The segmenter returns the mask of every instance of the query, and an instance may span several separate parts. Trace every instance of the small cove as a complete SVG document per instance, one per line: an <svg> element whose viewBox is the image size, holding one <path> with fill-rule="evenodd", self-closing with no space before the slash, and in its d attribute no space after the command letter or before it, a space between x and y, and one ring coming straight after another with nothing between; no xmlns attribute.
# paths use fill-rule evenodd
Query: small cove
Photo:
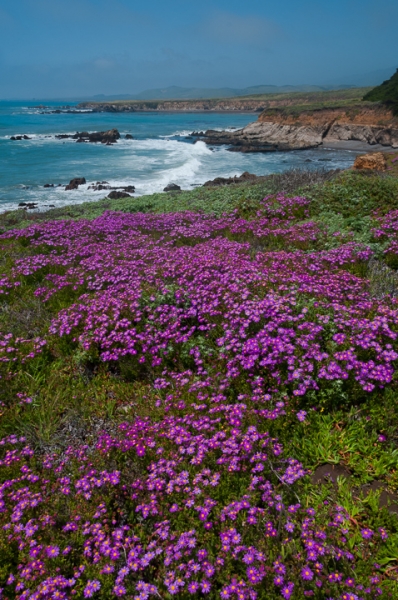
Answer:
<svg viewBox="0 0 398 600"><path fill-rule="evenodd" d="M210 147L201 142L193 143L188 134L199 130L241 128L258 118L254 113L94 113L67 113L53 114L37 106L43 104L54 108L63 102L0 102L0 212L17 208L20 202L37 202L39 209L45 209L50 205L58 207L82 202L99 200L105 196L104 191L88 190L91 183L106 180L111 186L134 185L138 196L162 191L168 183L173 182L185 189L190 189L216 177L229 177L247 171L259 175L284 171L293 167L304 168L344 169L351 166L358 151L354 149L325 148L287 152L243 154L229 151L224 147ZM117 127L123 137L113 147L96 144L76 144L75 140L58 140L55 135L80 131L102 131ZM88 183L72 191L65 191L64 187L73 177L85 177ZM11 135L28 135L29 140L11 141ZM126 134L131 134L134 139L125 139ZM44 184L53 184L54 187L44 188Z"/></svg>

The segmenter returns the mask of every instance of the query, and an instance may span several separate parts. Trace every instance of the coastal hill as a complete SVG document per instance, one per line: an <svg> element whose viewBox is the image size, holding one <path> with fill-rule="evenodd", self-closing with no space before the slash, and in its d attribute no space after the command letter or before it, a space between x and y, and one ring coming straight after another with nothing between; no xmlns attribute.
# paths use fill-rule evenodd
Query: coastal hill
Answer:
<svg viewBox="0 0 398 600"><path fill-rule="evenodd" d="M215 88L186 87L176 86L170 86L162 88L147 89L136 94L120 94L112 96L101 94L88 98L81 98L81 101L106 102L118 100L130 101L135 100L191 100L219 98L227 98L247 96L255 94L272 94L298 92L310 92L334 90L341 90L356 87L355 85L326 86L308 85L285 85L281 86L271 85L258 85L244 88L233 88L229 87Z"/></svg>
<svg viewBox="0 0 398 600"><path fill-rule="evenodd" d="M342 106L360 104L364 95L373 88L353 88L341 90L303 90L288 91L287 89L273 93L263 91L259 94L259 88L270 88L274 86L259 86L251 89L253 93L236 97L229 97L221 94L217 97L213 97L189 99L152 99L147 97L141 100L112 100L104 102L96 101L87 101L79 104L78 108L90 109L94 112L140 112L153 111L180 112L211 111L215 112L232 111L245 111L261 112L266 109L290 106L314 106L319 107Z"/></svg>
<svg viewBox="0 0 398 600"><path fill-rule="evenodd" d="M380 85L370 91L364 96L364 100L380 102L388 108L389 108L393 111L394 115L398 116L398 68L390 79L385 81Z"/></svg>

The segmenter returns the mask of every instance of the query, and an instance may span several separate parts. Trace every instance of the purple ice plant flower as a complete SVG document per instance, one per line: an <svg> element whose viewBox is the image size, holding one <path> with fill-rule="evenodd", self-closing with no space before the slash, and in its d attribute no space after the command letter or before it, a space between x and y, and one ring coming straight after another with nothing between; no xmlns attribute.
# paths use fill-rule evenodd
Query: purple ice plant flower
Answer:
<svg viewBox="0 0 398 600"><path fill-rule="evenodd" d="M300 410L296 415L298 420L301 422L304 422L306 420L307 412L303 410Z"/></svg>
<svg viewBox="0 0 398 600"><path fill-rule="evenodd" d="M55 558L59 555L60 551L59 547L57 546L48 546L46 549L46 555L50 558Z"/></svg>
<svg viewBox="0 0 398 600"><path fill-rule="evenodd" d="M284 585L281 589L281 593L282 597L286 600L289 600L291 597L293 593L294 587L294 583L290 582L288 584Z"/></svg>
<svg viewBox="0 0 398 600"><path fill-rule="evenodd" d="M361 530L362 539L369 540L373 537L374 533L371 529L367 528L365 528Z"/></svg>
<svg viewBox="0 0 398 600"><path fill-rule="evenodd" d="M301 570L301 578L305 581L310 581L313 579L314 575L313 571L312 571L308 565Z"/></svg>
<svg viewBox="0 0 398 600"><path fill-rule="evenodd" d="M198 591L199 587L199 583L195 581L193 581L188 584L188 590L190 594L194 594Z"/></svg>
<svg viewBox="0 0 398 600"><path fill-rule="evenodd" d="M99 591L101 587L100 581L96 580L90 580L92 581L88 581L83 593L85 598L89 598L93 596L95 592Z"/></svg>

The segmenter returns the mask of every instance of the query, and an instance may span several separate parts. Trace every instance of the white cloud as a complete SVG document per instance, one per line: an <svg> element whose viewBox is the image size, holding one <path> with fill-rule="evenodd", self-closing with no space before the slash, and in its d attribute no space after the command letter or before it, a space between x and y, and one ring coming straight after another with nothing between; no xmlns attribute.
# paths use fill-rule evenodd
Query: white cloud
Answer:
<svg viewBox="0 0 398 600"><path fill-rule="evenodd" d="M95 68L101 70L105 70L113 68L115 66L115 62L112 60L105 58L99 58L94 60L93 64Z"/></svg>
<svg viewBox="0 0 398 600"><path fill-rule="evenodd" d="M243 16L228 12L222 11L216 11L205 24L205 31L208 35L217 40L222 42L266 46L277 39L283 36L281 28L274 22L265 18L253 15Z"/></svg>

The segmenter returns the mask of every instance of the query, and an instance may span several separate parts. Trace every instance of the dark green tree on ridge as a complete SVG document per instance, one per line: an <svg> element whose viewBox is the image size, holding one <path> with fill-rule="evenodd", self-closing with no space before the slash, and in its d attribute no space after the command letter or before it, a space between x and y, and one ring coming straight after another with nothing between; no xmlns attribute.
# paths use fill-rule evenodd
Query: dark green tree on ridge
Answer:
<svg viewBox="0 0 398 600"><path fill-rule="evenodd" d="M390 79L385 81L380 85L374 88L367 93L362 99L365 100L376 102L376 101L381 102L387 107L391 109L394 115L398 115L398 68Z"/></svg>

